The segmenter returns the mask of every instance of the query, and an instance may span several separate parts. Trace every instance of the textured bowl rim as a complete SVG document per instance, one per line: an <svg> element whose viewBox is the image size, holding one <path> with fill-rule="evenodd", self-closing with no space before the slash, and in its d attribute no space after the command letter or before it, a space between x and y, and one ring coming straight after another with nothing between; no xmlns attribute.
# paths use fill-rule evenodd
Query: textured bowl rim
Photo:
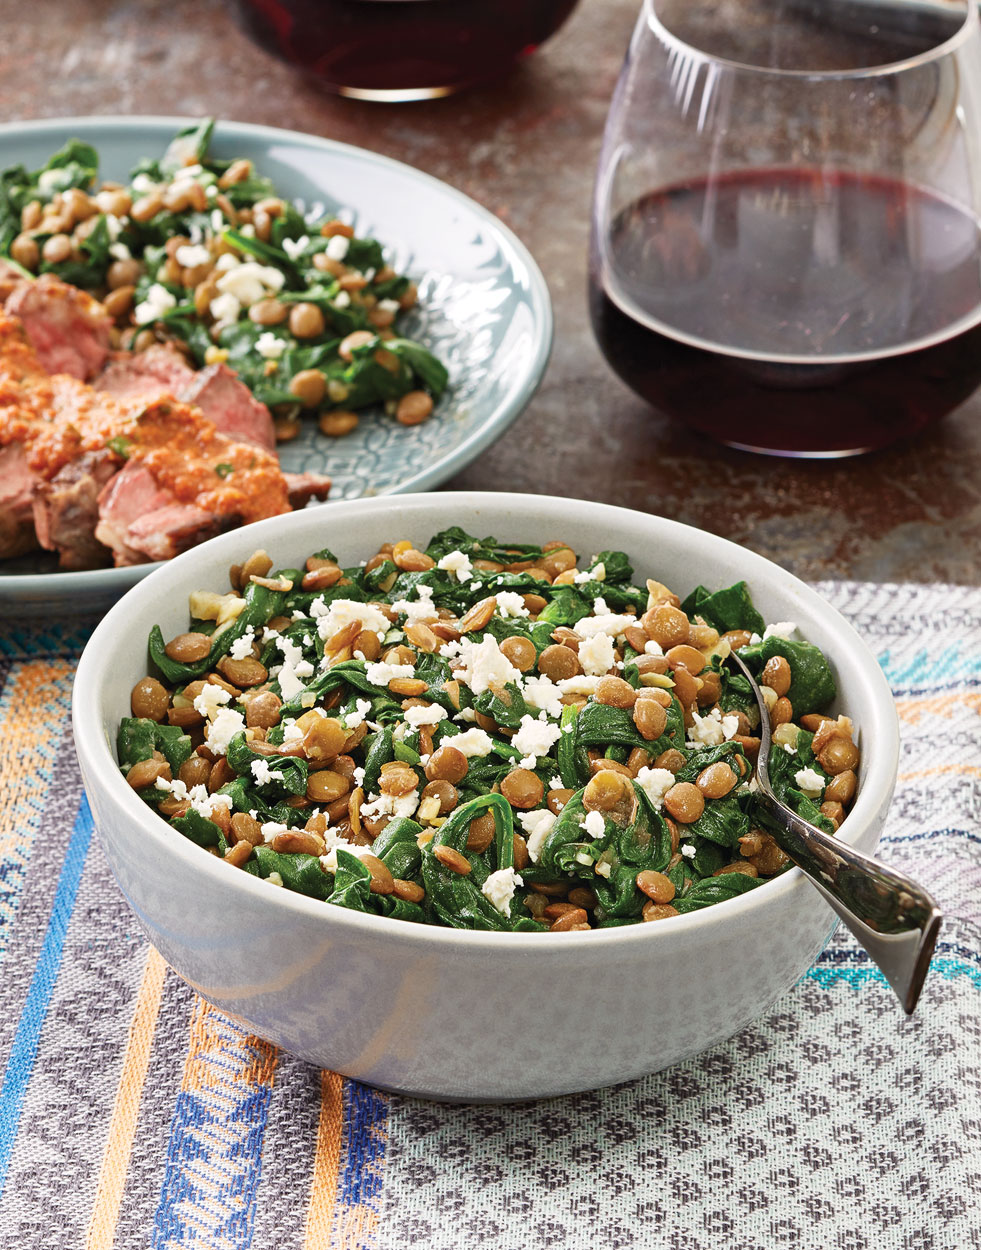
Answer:
<svg viewBox="0 0 981 1250"><path fill-rule="evenodd" d="M565 934L563 942L542 942L540 934L476 931L413 923L342 908L286 889L270 889L267 883L244 872L230 873L227 867L172 830L130 788L119 771L100 710L102 681L128 631L127 621L134 605L173 595L176 584L182 596L200 586L193 571L195 564L230 563L240 552L243 529L208 541L162 566L126 594L99 623L80 657L73 688L72 719L76 749L84 776L97 777L105 797L126 817L133 837L150 838L163 851L233 892L242 891L274 908L338 927L352 936L397 937L400 942L498 955L505 951L547 959L575 947L582 954L638 942L672 941L697 936L758 909L763 919L766 904L785 901L792 892L812 889L801 870L793 868L746 894L673 919L670 925L633 925ZM891 689L872 652L851 625L814 590L775 563L724 538L667 518L600 503L542 495L496 492L444 492L409 496L397 501L400 521L436 508L450 519L477 499L487 508L546 510L560 523L574 511L577 521L592 517L630 533L639 525L651 527L650 541L665 540L670 546L707 544L730 558L734 570L753 587L754 572L776 581L804 605L824 615L857 660L865 686L861 694L868 713L861 726L868 770L843 830L843 840L851 844L891 797L899 766L899 724ZM291 531L306 529L311 515L300 511L247 526L250 542L258 548L289 540ZM393 500L380 497L340 502L331 509L332 522L356 521L360 515L392 507Z"/></svg>
<svg viewBox="0 0 981 1250"><path fill-rule="evenodd" d="M547 281L529 249L493 211L450 184L411 165L368 148L297 130L218 118L215 124L217 138L233 141L239 133L271 142L288 140L387 167L423 182L485 221L515 269L525 271L528 302L538 333L521 389L506 409L503 405L448 454L374 498L420 492L438 485L469 465L484 450L500 437L526 409L542 382L551 356L554 338L554 315ZM93 114L74 117L53 117L0 123L0 142L10 134L59 132L82 126L118 131L147 129L170 133L200 118L185 115L139 114L120 116ZM107 569L46 573L9 574L0 580L0 610L7 598L15 608L18 596L37 596L50 592L52 577L59 577L58 588L66 597L87 591L107 573L117 575L120 588L144 579L146 566L131 566L130 570ZM328 502L321 506L333 508L346 501Z"/></svg>

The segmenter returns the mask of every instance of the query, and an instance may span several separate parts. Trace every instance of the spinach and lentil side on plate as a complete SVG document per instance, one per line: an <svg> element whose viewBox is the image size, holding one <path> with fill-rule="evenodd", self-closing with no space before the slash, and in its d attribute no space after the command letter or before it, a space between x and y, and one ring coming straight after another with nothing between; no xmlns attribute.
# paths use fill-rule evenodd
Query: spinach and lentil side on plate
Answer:
<svg viewBox="0 0 981 1250"><path fill-rule="evenodd" d="M396 334L396 321L417 302L416 284L387 264L380 241L356 237L352 226L320 209L306 215L245 159L218 159L208 154L215 121L209 118L179 131L161 158L148 157L133 170L128 184L97 182L99 157L92 145L73 139L33 173L18 165L0 172L0 255L28 275L51 274L98 297L115 321L115 346L140 351L159 341L178 345L199 366L225 362L273 413L281 441L297 436L302 412L317 416L321 432L335 437L357 426L357 410L380 404L403 425L415 425L428 418L448 382L447 369L422 344Z"/></svg>
<svg viewBox="0 0 981 1250"><path fill-rule="evenodd" d="M158 627L148 638L153 671L132 690L132 715L118 726L118 760L130 785L178 832L239 870L336 905L417 922L498 931L572 931L665 919L743 894L787 867L787 858L754 823L753 761L759 748L758 713L747 681L722 663L734 647L762 683L773 728L772 783L789 806L826 831L835 832L854 796L859 755L848 718L824 715L837 691L827 659L788 622L765 624L742 581L716 592L698 586L684 601L657 580L638 586L625 553L603 550L582 568L565 543L504 544L453 527L435 535L423 551L406 539L386 546L361 565L342 569L329 549L310 555L303 569L278 569L263 551L230 570L231 589L190 594L191 629L167 641Z"/></svg>

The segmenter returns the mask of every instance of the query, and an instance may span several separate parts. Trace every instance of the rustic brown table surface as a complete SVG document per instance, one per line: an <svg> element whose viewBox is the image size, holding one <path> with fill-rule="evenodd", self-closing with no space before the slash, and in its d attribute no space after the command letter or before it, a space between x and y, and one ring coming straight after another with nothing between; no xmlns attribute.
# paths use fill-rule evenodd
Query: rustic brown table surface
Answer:
<svg viewBox="0 0 981 1250"><path fill-rule="evenodd" d="M449 486L569 494L655 512L725 535L776 560L805 578L846 577L873 580L944 580L978 585L981 576L981 394L915 441L882 453L847 462L783 462L721 448L657 416L610 373L592 338L585 305L586 252L592 181L608 103L637 11L639 0L583 0L573 17L545 48L502 82L446 100L402 105L369 104L328 96L256 47L238 30L221 0L46 0L32 5L0 0L0 112L3 120L78 114L183 113L281 125L357 144L406 161L459 188L498 214L526 242L548 279L556 312L556 343L544 385L524 415L501 440Z"/></svg>

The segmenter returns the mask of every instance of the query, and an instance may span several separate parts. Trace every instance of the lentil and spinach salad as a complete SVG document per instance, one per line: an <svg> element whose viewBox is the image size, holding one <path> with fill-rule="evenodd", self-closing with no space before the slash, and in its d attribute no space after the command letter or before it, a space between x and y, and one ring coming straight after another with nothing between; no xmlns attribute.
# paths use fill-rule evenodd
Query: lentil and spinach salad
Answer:
<svg viewBox="0 0 981 1250"><path fill-rule="evenodd" d="M358 424L357 410L380 404L403 425L414 425L426 419L448 384L447 369L422 344L398 335L394 324L417 300L416 285L387 265L380 241L356 237L350 224L316 209L306 216L246 159L218 159L209 155L214 120L207 119L179 131L162 157L145 159L132 172L129 183L97 182L99 159L94 147L72 139L36 172L17 165L0 173L0 255L29 275L49 273L98 297L115 320L114 345L139 351L157 342L172 342L201 366L224 361L274 414L278 438L285 441L299 434L301 413L316 415L323 434L346 434Z"/></svg>
<svg viewBox="0 0 981 1250"><path fill-rule="evenodd" d="M263 551L230 570L231 590L193 593L190 630L167 641L157 626L148 639L153 670L132 689L132 715L118 727L118 759L131 787L180 833L235 867L288 889L358 911L459 928L505 931L572 931L665 919L744 894L788 866L786 857L754 822L753 760L759 748L758 713L747 681L722 663L734 648L761 680L775 736L769 771L777 793L803 816L828 832L836 831L855 792L858 756L849 719L824 715L837 690L826 658L788 622L765 625L743 582L712 592L699 585L684 601L657 580L638 587L624 552L601 551L582 568L566 543L504 544L453 527L437 534L423 551L406 539L389 545L358 566L342 569L329 549L312 554L303 568L278 570Z"/></svg>

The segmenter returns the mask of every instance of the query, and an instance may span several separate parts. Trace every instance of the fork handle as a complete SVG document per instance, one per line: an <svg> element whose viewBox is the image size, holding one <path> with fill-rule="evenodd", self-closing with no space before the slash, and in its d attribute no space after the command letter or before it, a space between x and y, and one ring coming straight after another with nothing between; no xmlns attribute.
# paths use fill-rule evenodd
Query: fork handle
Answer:
<svg viewBox="0 0 981 1250"><path fill-rule="evenodd" d="M872 957L902 1001L905 1011L912 1014L927 971L941 922L941 914L931 895L909 878L816 828L771 794L761 790L756 793L755 813L759 824L772 835L779 846L810 879Z"/></svg>

